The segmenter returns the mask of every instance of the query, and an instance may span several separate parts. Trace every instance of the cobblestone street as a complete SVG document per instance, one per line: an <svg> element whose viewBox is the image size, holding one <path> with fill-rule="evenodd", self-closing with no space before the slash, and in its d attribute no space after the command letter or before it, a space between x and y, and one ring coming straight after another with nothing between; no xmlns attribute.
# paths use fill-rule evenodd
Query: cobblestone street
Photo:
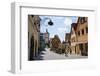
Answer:
<svg viewBox="0 0 100 76"><path fill-rule="evenodd" d="M35 59L38 60L50 60L63 59L76 59L83 58L87 58L87 56L82 56L74 54L70 54L72 55L68 54L66 57L65 54L58 54L52 51L50 51L50 48L46 48L45 51L41 51L41 52L37 58Z"/></svg>

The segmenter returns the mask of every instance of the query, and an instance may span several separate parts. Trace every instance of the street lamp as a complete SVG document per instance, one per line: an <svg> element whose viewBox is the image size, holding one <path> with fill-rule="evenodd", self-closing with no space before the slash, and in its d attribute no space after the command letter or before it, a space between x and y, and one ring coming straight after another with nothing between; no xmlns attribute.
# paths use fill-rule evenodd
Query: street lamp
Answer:
<svg viewBox="0 0 100 76"><path fill-rule="evenodd" d="M54 23L50 20L48 23L48 25L52 26L53 24Z"/></svg>
<svg viewBox="0 0 100 76"><path fill-rule="evenodd" d="M47 26L48 25L53 26L53 24L54 24L50 18L44 18L43 22L44 20L44 22L48 20Z"/></svg>

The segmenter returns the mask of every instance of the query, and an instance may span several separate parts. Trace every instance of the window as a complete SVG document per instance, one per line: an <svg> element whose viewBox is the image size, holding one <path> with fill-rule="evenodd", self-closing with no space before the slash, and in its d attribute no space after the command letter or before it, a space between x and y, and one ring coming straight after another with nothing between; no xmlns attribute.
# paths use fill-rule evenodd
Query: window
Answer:
<svg viewBox="0 0 100 76"><path fill-rule="evenodd" d="M79 47L82 52L83 50L83 44L79 44Z"/></svg>
<svg viewBox="0 0 100 76"><path fill-rule="evenodd" d="M86 22L86 17L81 17L80 20L81 25L82 24Z"/></svg>
<svg viewBox="0 0 100 76"><path fill-rule="evenodd" d="M88 27L86 27L86 33L88 33Z"/></svg>
<svg viewBox="0 0 100 76"><path fill-rule="evenodd" d="M84 35L84 29L82 29L82 35Z"/></svg>
<svg viewBox="0 0 100 76"><path fill-rule="evenodd" d="M80 31L78 31L78 36L80 36Z"/></svg>
<svg viewBox="0 0 100 76"><path fill-rule="evenodd" d="M83 21L83 20L84 19L80 18L80 22L82 25Z"/></svg>
<svg viewBox="0 0 100 76"><path fill-rule="evenodd" d="M85 47L87 53L88 51L88 43L85 43Z"/></svg>

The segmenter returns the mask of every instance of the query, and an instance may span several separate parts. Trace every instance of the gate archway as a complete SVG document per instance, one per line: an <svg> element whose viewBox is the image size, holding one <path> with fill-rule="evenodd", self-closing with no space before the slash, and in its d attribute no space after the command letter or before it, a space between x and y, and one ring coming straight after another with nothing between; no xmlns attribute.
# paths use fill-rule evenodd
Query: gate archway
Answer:
<svg viewBox="0 0 100 76"><path fill-rule="evenodd" d="M32 36L30 42L30 58L28 59L33 60L34 60L34 36Z"/></svg>

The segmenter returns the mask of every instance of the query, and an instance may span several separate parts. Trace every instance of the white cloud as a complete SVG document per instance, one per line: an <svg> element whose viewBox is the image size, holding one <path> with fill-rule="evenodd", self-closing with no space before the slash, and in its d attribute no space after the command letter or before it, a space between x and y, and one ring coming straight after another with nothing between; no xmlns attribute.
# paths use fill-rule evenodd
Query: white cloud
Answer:
<svg viewBox="0 0 100 76"><path fill-rule="evenodd" d="M55 16L52 18L60 20L64 18L65 17L59 16Z"/></svg>
<svg viewBox="0 0 100 76"><path fill-rule="evenodd" d="M66 17L65 21L64 21L66 28L67 32L69 33L71 28L72 20L72 18L70 17Z"/></svg>
<svg viewBox="0 0 100 76"><path fill-rule="evenodd" d="M72 20L69 16L68 18L66 18L64 22L66 26L71 26L72 22Z"/></svg>
<svg viewBox="0 0 100 76"><path fill-rule="evenodd" d="M65 32L66 30L66 28L62 27L64 28L57 28L58 32L61 33Z"/></svg>
<svg viewBox="0 0 100 76"><path fill-rule="evenodd" d="M50 34L50 38L54 38L54 34Z"/></svg>

